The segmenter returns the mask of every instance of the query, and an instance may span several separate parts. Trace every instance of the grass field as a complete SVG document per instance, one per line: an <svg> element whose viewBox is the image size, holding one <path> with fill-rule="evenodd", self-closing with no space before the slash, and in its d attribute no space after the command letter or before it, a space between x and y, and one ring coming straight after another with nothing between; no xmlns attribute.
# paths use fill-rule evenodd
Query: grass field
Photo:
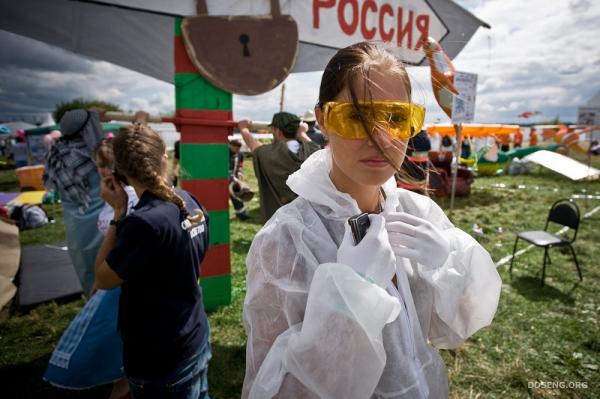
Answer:
<svg viewBox="0 0 600 399"><path fill-rule="evenodd" d="M508 275L508 264L498 267L503 283L499 308L493 324L473 336L460 349L442 352L450 377L452 398L600 398L600 245L600 212L582 221L575 247L584 275L584 281L579 284L574 265L568 253L553 249L544 289L539 286L543 251L535 248L518 257L512 279ZM549 207L556 199L569 197L573 194L600 195L600 182L576 183L551 172L538 170L529 176L514 176L480 177L475 180L470 197L457 199L452 219L457 226L470 233L474 222L482 227L485 235L476 237L496 261L511 253L516 231L543 228ZM4 398L106 398L107 387L81 392L69 392L50 387L41 380L50 354L65 327L85 302L81 301L64 304L49 304L41 306L26 314L4 310L0 315L0 396ZM245 290L245 257L253 237L260 228L258 201L251 203L250 213L254 218L248 222L231 221L233 292L231 305L209 314L212 328L213 358L209 371L210 392L213 398L239 398L244 373L245 335L241 320L241 314ZM23 232L20 239L23 245L61 241L64 234L60 206L48 209L57 222L36 230ZM575 200L584 214L600 205L600 200ZM0 176L0 183L5 191L11 186L11 177L4 171ZM246 162L246 175L255 188L251 162ZM539 387L539 381L556 383L557 387ZM442 200L439 204L446 210L450 201Z"/></svg>

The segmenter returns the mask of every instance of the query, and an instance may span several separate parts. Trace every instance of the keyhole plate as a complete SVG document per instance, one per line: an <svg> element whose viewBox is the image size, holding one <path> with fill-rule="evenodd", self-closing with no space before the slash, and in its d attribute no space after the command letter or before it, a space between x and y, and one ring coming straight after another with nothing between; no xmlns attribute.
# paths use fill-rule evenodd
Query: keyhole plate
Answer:
<svg viewBox="0 0 600 399"><path fill-rule="evenodd" d="M250 56L250 52L248 47L248 43L250 40L249 36L246 34L241 34L239 38L240 42L243 46L243 55L244 57L248 57Z"/></svg>

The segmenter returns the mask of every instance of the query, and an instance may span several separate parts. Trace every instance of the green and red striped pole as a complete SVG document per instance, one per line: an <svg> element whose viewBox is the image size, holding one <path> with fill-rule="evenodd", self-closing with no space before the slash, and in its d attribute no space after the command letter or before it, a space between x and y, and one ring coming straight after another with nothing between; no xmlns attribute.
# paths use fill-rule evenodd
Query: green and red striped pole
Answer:
<svg viewBox="0 0 600 399"><path fill-rule="evenodd" d="M230 232L229 221L228 175L229 163L228 135L232 133L232 94L215 87L200 75L190 61L184 46L181 30L182 18L175 18L175 92L176 108L175 123L181 134L180 149L181 174L182 187L194 195L207 208L209 215L210 248L202 264L200 282L202 287L205 309L210 310L231 302ZM214 122L210 125L202 124L202 120ZM220 127L218 121L224 122Z"/></svg>

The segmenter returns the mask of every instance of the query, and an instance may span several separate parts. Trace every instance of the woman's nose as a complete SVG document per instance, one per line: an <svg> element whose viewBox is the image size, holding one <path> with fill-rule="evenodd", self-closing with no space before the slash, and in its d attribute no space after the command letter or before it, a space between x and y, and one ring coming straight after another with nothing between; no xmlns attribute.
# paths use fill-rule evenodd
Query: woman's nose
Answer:
<svg viewBox="0 0 600 399"><path fill-rule="evenodd" d="M367 145L371 147L376 146L375 140L379 140L380 141L382 137L386 137L388 134L388 130L383 126L376 126L373 130L367 141Z"/></svg>

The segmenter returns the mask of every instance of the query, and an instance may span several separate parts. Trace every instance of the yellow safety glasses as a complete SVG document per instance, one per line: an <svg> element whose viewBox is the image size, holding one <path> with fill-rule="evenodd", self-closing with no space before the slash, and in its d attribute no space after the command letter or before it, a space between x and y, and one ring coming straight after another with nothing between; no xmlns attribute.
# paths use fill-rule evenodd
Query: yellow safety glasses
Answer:
<svg viewBox="0 0 600 399"><path fill-rule="evenodd" d="M419 105L402 102L390 101L378 101L368 102L359 102L360 113L366 118L367 126L372 133L376 128L383 128L391 138L402 139L408 139L419 133L423 125L425 116L425 108ZM326 102L324 106L324 126L327 132L334 133L343 138L350 139L366 139L370 137L361 122L360 115L351 102Z"/></svg>

